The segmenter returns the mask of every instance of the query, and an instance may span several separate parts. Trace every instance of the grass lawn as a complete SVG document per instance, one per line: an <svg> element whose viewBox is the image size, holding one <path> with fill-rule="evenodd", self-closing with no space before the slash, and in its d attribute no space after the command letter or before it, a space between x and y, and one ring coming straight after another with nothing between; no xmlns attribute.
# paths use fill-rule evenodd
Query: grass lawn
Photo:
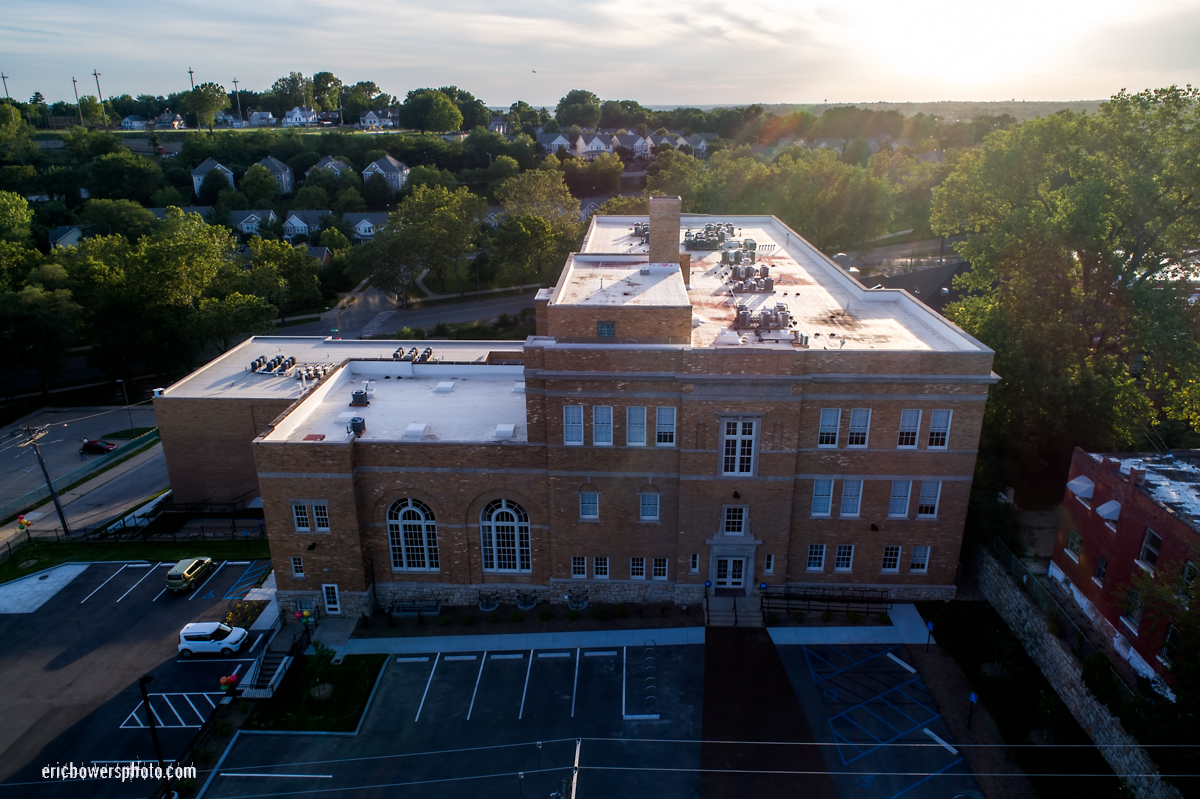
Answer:
<svg viewBox="0 0 1200 799"><path fill-rule="evenodd" d="M123 429L108 433L100 437L102 439L114 439L131 440L157 429L153 427L138 427Z"/></svg>
<svg viewBox="0 0 1200 799"><path fill-rule="evenodd" d="M330 667L327 681L333 685L333 693L328 699L316 700L309 693L313 680L307 656L300 656L292 664L272 699L258 702L254 711L243 726L247 729L291 731L355 731L380 672L388 655L348 655L341 664Z"/></svg>
<svg viewBox="0 0 1200 799"><path fill-rule="evenodd" d="M935 624L935 637L942 650L954 658L992 717L1010 748L1009 755L1025 772L1039 796L1058 799L1123 797L1121 780L1114 773L997 612L986 602L917 602L921 615ZM1038 774L1081 774L1069 779Z"/></svg>
<svg viewBox="0 0 1200 799"><path fill-rule="evenodd" d="M253 539L246 541L209 541L191 542L153 541L105 542L86 543L78 540L67 543L45 542L35 538L33 544L24 546L10 558L0 564L0 584L66 562L143 560L165 562L176 561L188 556L201 555L219 559L270 558L270 552L266 539ZM20 565L32 560L31 564L22 569Z"/></svg>

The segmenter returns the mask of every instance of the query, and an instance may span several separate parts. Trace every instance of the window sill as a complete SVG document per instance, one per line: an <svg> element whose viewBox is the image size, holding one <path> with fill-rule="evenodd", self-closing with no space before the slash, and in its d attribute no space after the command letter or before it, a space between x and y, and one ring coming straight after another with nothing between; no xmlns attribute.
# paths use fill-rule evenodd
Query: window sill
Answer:
<svg viewBox="0 0 1200 799"><path fill-rule="evenodd" d="M835 568L834 573L852 573L852 567L850 568Z"/></svg>
<svg viewBox="0 0 1200 799"><path fill-rule="evenodd" d="M915 445L897 445L897 450L916 450L919 448Z"/></svg>
<svg viewBox="0 0 1200 799"><path fill-rule="evenodd" d="M609 579L608 575L594 575L593 579L598 580L607 580Z"/></svg>
<svg viewBox="0 0 1200 799"><path fill-rule="evenodd" d="M625 445L627 447L644 447L647 445L643 442L631 442L627 441Z"/></svg>
<svg viewBox="0 0 1200 799"><path fill-rule="evenodd" d="M586 574L582 575L576 574L572 574L571 577L573 579L585 579L587 578Z"/></svg>
<svg viewBox="0 0 1200 799"><path fill-rule="evenodd" d="M817 449L820 450L835 450L839 447L835 444L818 444Z"/></svg>
<svg viewBox="0 0 1200 799"><path fill-rule="evenodd" d="M831 518L831 514L810 514L810 518L817 519L827 519Z"/></svg>
<svg viewBox="0 0 1200 799"><path fill-rule="evenodd" d="M839 519L849 519L856 520L862 517L858 514L839 514Z"/></svg>
<svg viewBox="0 0 1200 799"><path fill-rule="evenodd" d="M918 569L910 567L909 574L915 574L924 575L928 573L927 567L925 568Z"/></svg>
<svg viewBox="0 0 1200 799"><path fill-rule="evenodd" d="M1068 549L1064 549L1063 553L1074 562L1077 564L1079 563L1079 559L1077 555L1073 553Z"/></svg>
<svg viewBox="0 0 1200 799"><path fill-rule="evenodd" d="M1145 571L1152 576L1155 574L1155 568L1141 559L1135 559L1134 563L1140 568Z"/></svg>
<svg viewBox="0 0 1200 799"><path fill-rule="evenodd" d="M1082 505L1090 510L1092 506L1088 501L1080 497L1076 496L1076 500Z"/></svg>
<svg viewBox="0 0 1200 799"><path fill-rule="evenodd" d="M613 446L612 442L593 442L593 447L611 447Z"/></svg>
<svg viewBox="0 0 1200 799"><path fill-rule="evenodd" d="M917 520L923 520L936 521L938 517L936 514L932 515L918 514L916 517Z"/></svg>
<svg viewBox="0 0 1200 799"><path fill-rule="evenodd" d="M1122 616L1120 618L1121 623L1136 637L1138 633L1137 627L1132 624L1126 617Z"/></svg>
<svg viewBox="0 0 1200 799"><path fill-rule="evenodd" d="M294 530L295 534L300 535L330 535L332 531L330 530L319 530L315 531L309 530Z"/></svg>
<svg viewBox="0 0 1200 799"><path fill-rule="evenodd" d="M881 569L881 574L899 574L899 569L898 567L894 569Z"/></svg>
<svg viewBox="0 0 1200 799"><path fill-rule="evenodd" d="M652 578L654 582L655 581L666 581L668 578L664 576L662 577L656 577Z"/></svg>
<svg viewBox="0 0 1200 799"><path fill-rule="evenodd" d="M632 581L645 581L646 578L643 576L631 576L629 579Z"/></svg>
<svg viewBox="0 0 1200 799"><path fill-rule="evenodd" d="M824 567L814 568L810 567L805 569L806 573L824 573Z"/></svg>
<svg viewBox="0 0 1200 799"><path fill-rule="evenodd" d="M660 519L639 519L639 523L642 524L653 525L657 525L661 523Z"/></svg>
<svg viewBox="0 0 1200 799"><path fill-rule="evenodd" d="M293 574L291 579L298 580L303 580L305 579L305 575L301 574L299 575Z"/></svg>
<svg viewBox="0 0 1200 799"><path fill-rule="evenodd" d="M564 446L575 446L582 447L584 442L580 441L578 442L564 441Z"/></svg>
<svg viewBox="0 0 1200 799"><path fill-rule="evenodd" d="M1103 584L1102 581L1093 576L1091 579L1092 582L1099 587L1103 588Z"/></svg>
<svg viewBox="0 0 1200 799"><path fill-rule="evenodd" d="M889 520L908 520L907 515L888 515L886 518Z"/></svg>
<svg viewBox="0 0 1200 799"><path fill-rule="evenodd" d="M577 520L580 522L587 523L598 523L602 520L598 517L581 517Z"/></svg>

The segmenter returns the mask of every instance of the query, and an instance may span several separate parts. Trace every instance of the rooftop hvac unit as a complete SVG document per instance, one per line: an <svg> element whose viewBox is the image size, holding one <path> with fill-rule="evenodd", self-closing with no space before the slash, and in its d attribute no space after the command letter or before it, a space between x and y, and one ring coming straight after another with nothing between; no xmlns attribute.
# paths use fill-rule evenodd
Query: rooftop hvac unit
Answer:
<svg viewBox="0 0 1200 799"><path fill-rule="evenodd" d="M393 360L400 360L403 358L404 348L400 347L394 352L392 356Z"/></svg>
<svg viewBox="0 0 1200 799"><path fill-rule="evenodd" d="M763 290L767 292L774 292L774 278L767 277L764 279L760 279L760 281L763 285Z"/></svg>
<svg viewBox="0 0 1200 799"><path fill-rule="evenodd" d="M753 264L756 262L756 252L753 250L748 250L746 253L750 263Z"/></svg>
<svg viewBox="0 0 1200 799"><path fill-rule="evenodd" d="M729 251L722 250L721 255L721 265L727 265L731 263L731 259Z"/></svg>
<svg viewBox="0 0 1200 799"><path fill-rule="evenodd" d="M367 392L364 390L357 390L352 393L350 406L367 406L369 403L367 396Z"/></svg>
<svg viewBox="0 0 1200 799"><path fill-rule="evenodd" d="M732 257L733 263L737 264L741 264L743 260L743 252L740 250L736 250L732 252Z"/></svg>
<svg viewBox="0 0 1200 799"><path fill-rule="evenodd" d="M365 420L363 417L352 417L350 421L350 427L353 433L356 437L360 437L364 434L366 429Z"/></svg>
<svg viewBox="0 0 1200 799"><path fill-rule="evenodd" d="M363 389L366 393L368 400L373 398L374 393L375 389L375 381L369 381L363 380Z"/></svg>
<svg viewBox="0 0 1200 799"><path fill-rule="evenodd" d="M770 273L770 269L768 265L762 265L759 269L759 275L764 278L769 277Z"/></svg>
<svg viewBox="0 0 1200 799"><path fill-rule="evenodd" d="M424 423L415 423L407 425L404 436L406 440L420 440L424 435L427 429L428 425Z"/></svg>
<svg viewBox="0 0 1200 799"><path fill-rule="evenodd" d="M743 306L737 309L736 320L735 326L738 328L748 328L750 325L750 313L748 309Z"/></svg>
<svg viewBox="0 0 1200 799"><path fill-rule="evenodd" d="M417 349L414 347L409 349L407 353L400 360L407 361L415 361L417 354Z"/></svg>
<svg viewBox="0 0 1200 799"><path fill-rule="evenodd" d="M511 440L515 434L515 424L497 424L495 427L493 436L495 440Z"/></svg>
<svg viewBox="0 0 1200 799"><path fill-rule="evenodd" d="M745 249L753 251L757 249L757 242L753 239L744 239L743 246Z"/></svg>
<svg viewBox="0 0 1200 799"><path fill-rule="evenodd" d="M435 393L449 393L453 391L455 386L455 383L451 381L438 382L435 388Z"/></svg>

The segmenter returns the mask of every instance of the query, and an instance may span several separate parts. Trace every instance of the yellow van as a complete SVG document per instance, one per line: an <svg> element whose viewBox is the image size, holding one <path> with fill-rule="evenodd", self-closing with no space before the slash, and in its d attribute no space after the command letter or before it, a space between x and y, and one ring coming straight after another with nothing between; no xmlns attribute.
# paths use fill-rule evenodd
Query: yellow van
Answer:
<svg viewBox="0 0 1200 799"><path fill-rule="evenodd" d="M214 561L210 558L197 556L182 559L171 569L166 578L166 587L172 591L181 591L192 590L211 569Z"/></svg>

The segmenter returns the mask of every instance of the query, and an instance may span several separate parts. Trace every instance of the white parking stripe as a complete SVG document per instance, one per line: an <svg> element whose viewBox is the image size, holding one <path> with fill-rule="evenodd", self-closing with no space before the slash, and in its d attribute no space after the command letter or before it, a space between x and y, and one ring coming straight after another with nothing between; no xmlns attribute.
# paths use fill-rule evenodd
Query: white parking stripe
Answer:
<svg viewBox="0 0 1200 799"><path fill-rule="evenodd" d="M911 674L916 674L916 669L890 652L888 652L886 656L906 670Z"/></svg>
<svg viewBox="0 0 1200 799"><path fill-rule="evenodd" d="M153 573L154 569L159 567L156 564L153 569L152 567L144 576L121 596L117 601L118 603L122 600L139 585L143 581Z"/></svg>
<svg viewBox="0 0 1200 799"><path fill-rule="evenodd" d="M159 598L165 593L166 593L168 589L164 587L162 591L152 600L152 602L156 601Z"/></svg>
<svg viewBox="0 0 1200 799"><path fill-rule="evenodd" d="M442 659L445 661L472 661L476 660L477 656L475 655L467 655L463 656L448 656Z"/></svg>
<svg viewBox="0 0 1200 799"><path fill-rule="evenodd" d="M527 673L524 686L519 714L519 720L523 718L523 709L526 698L530 673L532 665L533 656L533 649L530 652L529 664L527 668Z"/></svg>
<svg viewBox="0 0 1200 799"><path fill-rule="evenodd" d="M579 655L581 651L577 648L574 680L572 698L571 717L574 718L575 712L576 698L578 681L579 665L580 659Z"/></svg>
<svg viewBox="0 0 1200 799"><path fill-rule="evenodd" d="M243 666L239 665L233 670L232 676L237 676L242 667Z"/></svg>
<svg viewBox="0 0 1200 799"><path fill-rule="evenodd" d="M487 653L485 650L480 659L480 667L471 700L467 716L467 720L471 720L470 719L481 678L483 669L487 659Z"/></svg>
<svg viewBox="0 0 1200 799"><path fill-rule="evenodd" d="M178 720L181 726L187 726L177 711L167 695L163 695L162 698L166 703Z"/></svg>
<svg viewBox="0 0 1200 799"><path fill-rule="evenodd" d="M128 564L125 564L99 586L79 603L82 604L102 588L118 574L125 569Z"/></svg>
<svg viewBox="0 0 1200 799"><path fill-rule="evenodd" d="M428 662L428 656L424 656L422 657L397 657L396 660L397 663L405 663Z"/></svg>
<svg viewBox="0 0 1200 799"><path fill-rule="evenodd" d="M958 750L942 739L927 728L923 728L922 732L928 736L933 740L952 754L956 755L958 754Z"/></svg>
<svg viewBox="0 0 1200 799"><path fill-rule="evenodd" d="M136 724L138 728L143 728L147 725L142 724L137 715L137 711L141 709L143 702L139 702L139 703L132 713L121 723L121 728L126 728L131 718Z"/></svg>
<svg viewBox="0 0 1200 799"><path fill-rule="evenodd" d="M571 657L571 653L567 652L539 652L537 655L538 658L567 658Z"/></svg>
<svg viewBox="0 0 1200 799"><path fill-rule="evenodd" d="M433 667L431 670L423 696L414 721L418 721L430 686L440 658L440 652L435 658Z"/></svg>
<svg viewBox="0 0 1200 799"><path fill-rule="evenodd" d="M260 634L255 640L249 650L247 650L247 654L252 653L256 647L260 644L265 637L265 634Z"/></svg>
<svg viewBox="0 0 1200 799"><path fill-rule="evenodd" d="M611 657L615 657L618 653L615 651L589 651L583 653L583 656L592 657L604 656Z"/></svg>
<svg viewBox="0 0 1200 799"><path fill-rule="evenodd" d="M207 585L220 571L225 566L228 561L223 561L207 580L198 589L194 590L189 598L190 601L200 594Z"/></svg>
<svg viewBox="0 0 1200 799"><path fill-rule="evenodd" d="M524 654L493 654L491 659L522 659L524 656Z"/></svg>
<svg viewBox="0 0 1200 799"><path fill-rule="evenodd" d="M149 712L154 714L155 719L156 719L159 726L165 726L157 713L154 708L152 704L147 703L147 707Z"/></svg>
<svg viewBox="0 0 1200 799"><path fill-rule="evenodd" d="M191 701L188 694L184 694L184 698L192 709L196 716L203 720L204 717Z"/></svg>

